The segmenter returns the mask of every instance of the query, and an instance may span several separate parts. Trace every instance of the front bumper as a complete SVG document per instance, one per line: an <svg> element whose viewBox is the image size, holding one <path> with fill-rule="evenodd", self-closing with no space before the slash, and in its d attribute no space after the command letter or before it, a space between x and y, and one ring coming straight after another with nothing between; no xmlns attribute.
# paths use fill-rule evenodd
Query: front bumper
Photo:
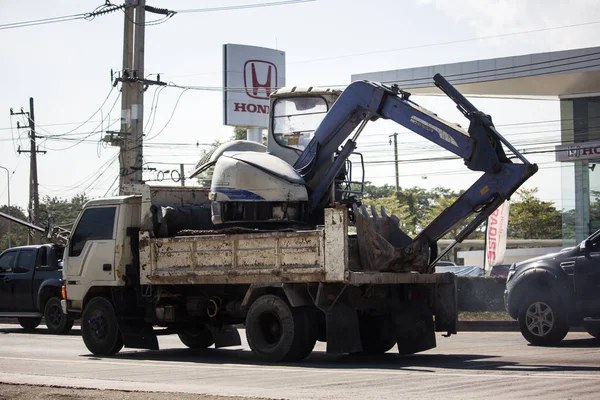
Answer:
<svg viewBox="0 0 600 400"><path fill-rule="evenodd" d="M63 314L68 314L67 309L67 301L63 299L60 301Z"/></svg>

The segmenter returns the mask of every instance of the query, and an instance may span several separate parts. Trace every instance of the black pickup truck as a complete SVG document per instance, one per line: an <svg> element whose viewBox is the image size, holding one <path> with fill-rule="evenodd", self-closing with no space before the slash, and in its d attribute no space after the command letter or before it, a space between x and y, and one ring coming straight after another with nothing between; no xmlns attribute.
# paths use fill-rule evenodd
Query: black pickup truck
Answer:
<svg viewBox="0 0 600 400"><path fill-rule="evenodd" d="M44 244L9 248L0 254L0 317L16 317L23 328L27 330L33 330L39 325L43 317L49 332L56 334L65 334L71 330L74 321L64 314L61 307L62 271L59 261L62 257L62 247L56 245Z"/></svg>
<svg viewBox="0 0 600 400"><path fill-rule="evenodd" d="M593 336L600 340L600 229L576 246L564 249L557 253L550 254L513 264L508 271L505 295L505 303L508 313L519 322L521 332L527 341L534 345L555 345L563 339L571 326L581 325Z"/></svg>

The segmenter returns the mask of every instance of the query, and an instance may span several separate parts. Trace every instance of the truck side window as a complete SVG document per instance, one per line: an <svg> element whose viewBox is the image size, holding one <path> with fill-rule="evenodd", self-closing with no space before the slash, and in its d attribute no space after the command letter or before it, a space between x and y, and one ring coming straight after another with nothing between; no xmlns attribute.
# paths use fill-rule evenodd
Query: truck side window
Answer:
<svg viewBox="0 0 600 400"><path fill-rule="evenodd" d="M10 251L12 252L7 252L3 254L0 258L0 273L5 272L12 272L17 252L15 251Z"/></svg>
<svg viewBox="0 0 600 400"><path fill-rule="evenodd" d="M102 208L91 208L86 210L82 216L71 239L69 250L69 256L76 257L80 255L85 245L88 240L111 240L113 237L113 230L116 211L116 207L106 207Z"/></svg>
<svg viewBox="0 0 600 400"><path fill-rule="evenodd" d="M25 273L33 269L35 264L36 254L36 250L32 249L24 249L19 251L19 254L14 270L15 273Z"/></svg>

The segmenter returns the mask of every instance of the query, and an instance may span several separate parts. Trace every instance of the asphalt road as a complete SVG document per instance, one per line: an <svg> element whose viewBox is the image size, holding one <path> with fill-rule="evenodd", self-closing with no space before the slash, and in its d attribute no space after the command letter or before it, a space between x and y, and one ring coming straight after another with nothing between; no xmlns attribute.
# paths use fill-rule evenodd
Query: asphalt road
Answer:
<svg viewBox="0 0 600 400"><path fill-rule="evenodd" d="M303 362L295 364L269 364L258 362L244 342L243 346L227 349L189 350L173 335L159 337L161 351L139 351L126 349L114 357L99 358L89 354L82 341L77 327L67 336L51 336L42 327L33 334L27 334L15 325L0 325L0 382L10 383L90 388L171 392L284 399L342 399L455 398L537 398L541 396L545 399L587 398L596 399L600 390L600 344L584 333L570 333L560 347L544 348L529 346L518 332L463 332L449 338L438 337L438 348L416 355L401 357L391 351L385 355L367 358L355 356L331 356L324 353L324 343L319 343L311 356Z"/></svg>

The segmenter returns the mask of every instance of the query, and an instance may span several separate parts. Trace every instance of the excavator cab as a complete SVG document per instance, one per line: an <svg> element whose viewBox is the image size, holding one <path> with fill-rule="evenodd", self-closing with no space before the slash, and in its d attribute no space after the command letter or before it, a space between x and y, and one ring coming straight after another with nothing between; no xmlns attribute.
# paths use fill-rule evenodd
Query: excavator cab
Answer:
<svg viewBox="0 0 600 400"><path fill-rule="evenodd" d="M279 89L272 93L270 99L270 116L267 145L267 151L291 165L295 163L313 138L316 130L342 91L329 89L292 87Z"/></svg>

